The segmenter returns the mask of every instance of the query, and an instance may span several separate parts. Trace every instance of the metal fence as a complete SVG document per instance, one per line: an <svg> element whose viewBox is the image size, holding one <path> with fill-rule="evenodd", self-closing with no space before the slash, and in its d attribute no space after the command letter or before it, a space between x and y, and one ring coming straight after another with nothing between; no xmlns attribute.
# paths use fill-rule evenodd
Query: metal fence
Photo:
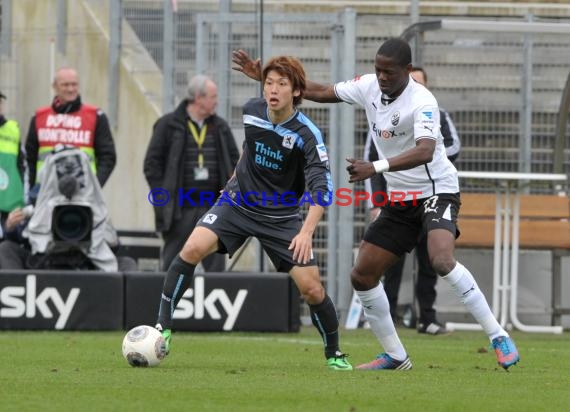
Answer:
<svg viewBox="0 0 570 412"><path fill-rule="evenodd" d="M430 87L440 102L452 115L462 139L463 150L457 167L466 170L550 172L552 168L555 121L570 61L570 35L502 33L499 24L495 33L471 31L444 31L425 33L420 63L429 73ZM232 73L229 67L229 50L243 47L254 55L294 54L302 59L311 78L325 82L332 81L334 67L343 62L332 61L331 45L336 31L344 32L343 19L324 15L266 15L263 30L257 13L233 13L229 18L227 13L196 13L189 4L181 3L174 19L176 59L173 76L174 96L181 97L189 73L202 72L213 75L222 86L220 110L238 128L240 123L240 103L257 88L250 81ZM353 43L356 59L356 73L370 72L376 48L387 37L400 35L410 22L409 16L358 15ZM126 1L124 6L126 16L159 64L162 64L162 51L169 47L160 41L162 8L160 2L154 3L154 9L149 9L149 2L144 2L144 8L137 8L142 2ZM306 103L305 107L320 125L328 125L327 111ZM357 135L356 148L359 153L366 126L364 119L357 111L355 129ZM568 155L564 161L568 169Z"/></svg>

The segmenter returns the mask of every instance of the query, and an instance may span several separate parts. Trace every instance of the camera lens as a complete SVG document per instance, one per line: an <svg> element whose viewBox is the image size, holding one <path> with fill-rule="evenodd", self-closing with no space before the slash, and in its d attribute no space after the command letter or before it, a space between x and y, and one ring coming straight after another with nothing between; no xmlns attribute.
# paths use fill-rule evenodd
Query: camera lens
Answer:
<svg viewBox="0 0 570 412"><path fill-rule="evenodd" d="M87 206L73 205L61 205L54 208L52 224L52 228L54 240L58 240L70 242L77 242L90 240L93 222L93 217L91 208Z"/></svg>

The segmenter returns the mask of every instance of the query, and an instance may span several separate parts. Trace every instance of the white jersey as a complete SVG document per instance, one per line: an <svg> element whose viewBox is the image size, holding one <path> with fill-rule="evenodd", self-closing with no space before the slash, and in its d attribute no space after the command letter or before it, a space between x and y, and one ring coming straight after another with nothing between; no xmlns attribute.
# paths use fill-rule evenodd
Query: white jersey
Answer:
<svg viewBox="0 0 570 412"><path fill-rule="evenodd" d="M432 162L407 170L384 173L388 187L388 192L406 192L405 200L425 198L442 193L459 193L459 187L457 171L446 155L446 151L440 131L440 114L436 99L425 87L417 83L411 78L402 94L389 104L384 105L381 101L382 94L375 74L367 74L349 81L341 82L334 85L336 96L343 101L352 104L356 103L365 109L367 118L380 159L385 158L389 159L415 147L418 139L427 138L435 140L436 144Z"/></svg>

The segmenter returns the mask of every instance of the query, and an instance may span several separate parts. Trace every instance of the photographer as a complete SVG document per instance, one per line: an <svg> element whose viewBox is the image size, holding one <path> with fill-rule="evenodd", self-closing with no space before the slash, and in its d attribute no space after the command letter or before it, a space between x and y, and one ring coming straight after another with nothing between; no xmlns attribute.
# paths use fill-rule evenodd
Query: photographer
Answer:
<svg viewBox="0 0 570 412"><path fill-rule="evenodd" d="M98 180L91 171L88 157L79 149L72 147L57 147L47 158L39 176L39 189L33 210L29 207L14 210L9 216L5 224L8 240L0 244L0 269L60 269L83 270L93 269L113 272L118 270L117 259L110 247L118 245L117 235L111 225ZM30 194L30 199L36 199L35 193L33 189Z"/></svg>
<svg viewBox="0 0 570 412"><path fill-rule="evenodd" d="M40 185L34 211L23 233L30 243L31 257L28 263L31 268L94 269L106 271L118 271L117 259L110 247L118 245L117 235L110 223L107 210L97 178L90 168L88 156L77 148L67 146L59 146L45 159L45 163L38 176Z"/></svg>
<svg viewBox="0 0 570 412"><path fill-rule="evenodd" d="M9 213L5 222L2 228L4 235L4 239L0 244L0 269L23 269L27 268L27 261L31 253L30 246L26 238L23 237L22 233L32 213L33 207L30 205L22 209L18 208Z"/></svg>

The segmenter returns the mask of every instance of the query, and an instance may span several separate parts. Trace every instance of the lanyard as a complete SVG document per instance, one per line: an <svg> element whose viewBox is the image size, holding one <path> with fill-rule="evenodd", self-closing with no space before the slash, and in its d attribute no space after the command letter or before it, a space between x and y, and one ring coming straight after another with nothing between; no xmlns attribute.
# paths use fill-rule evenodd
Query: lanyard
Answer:
<svg viewBox="0 0 570 412"><path fill-rule="evenodd" d="M192 121L188 121L189 128L194 139L198 147L198 165L201 169L204 163L204 159L202 149L202 147L206 137L207 126L205 123L198 135L197 130L195 126Z"/></svg>

